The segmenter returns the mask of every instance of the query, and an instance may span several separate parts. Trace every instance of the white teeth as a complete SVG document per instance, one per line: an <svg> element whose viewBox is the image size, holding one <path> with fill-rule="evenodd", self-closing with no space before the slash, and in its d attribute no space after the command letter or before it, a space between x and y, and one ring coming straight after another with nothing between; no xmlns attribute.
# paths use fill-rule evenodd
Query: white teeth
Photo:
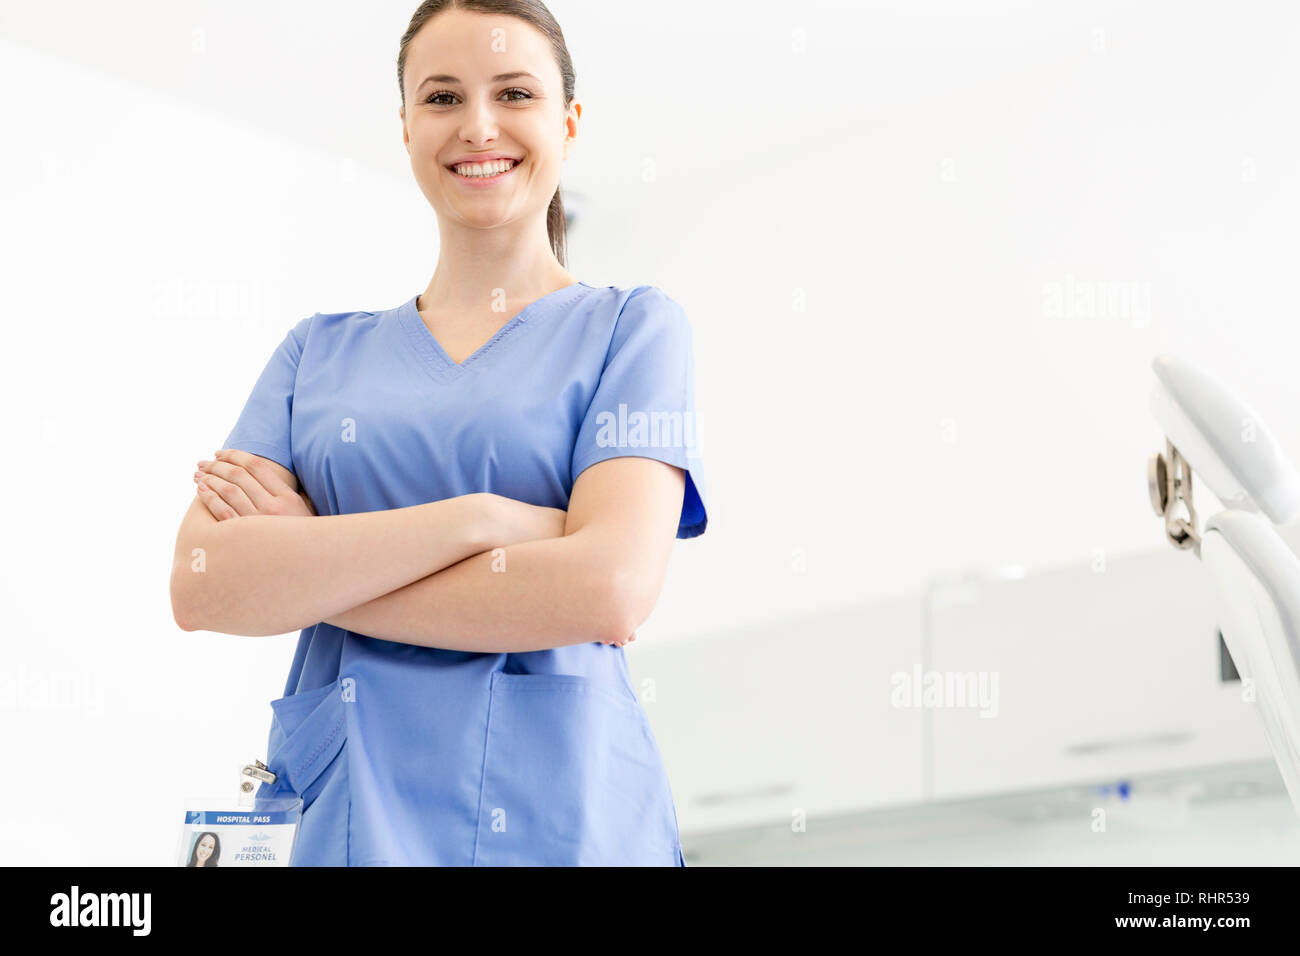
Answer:
<svg viewBox="0 0 1300 956"><path fill-rule="evenodd" d="M457 174L468 177L484 177L497 175L513 167L516 163L512 160L498 160L480 164L464 164L453 167Z"/></svg>

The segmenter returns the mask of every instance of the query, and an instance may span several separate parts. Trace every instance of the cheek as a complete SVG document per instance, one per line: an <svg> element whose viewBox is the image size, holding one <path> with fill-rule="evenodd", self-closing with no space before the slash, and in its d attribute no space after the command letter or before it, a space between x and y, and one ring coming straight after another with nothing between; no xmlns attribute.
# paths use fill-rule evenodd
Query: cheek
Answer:
<svg viewBox="0 0 1300 956"><path fill-rule="evenodd" d="M432 163L435 153L432 152L425 138L417 134L411 134L409 141L409 150L412 161L417 164L424 163Z"/></svg>
<svg viewBox="0 0 1300 956"><path fill-rule="evenodd" d="M412 159L417 162L433 162L436 155L438 143L433 130L424 125L417 124L413 127L408 127L407 132Z"/></svg>

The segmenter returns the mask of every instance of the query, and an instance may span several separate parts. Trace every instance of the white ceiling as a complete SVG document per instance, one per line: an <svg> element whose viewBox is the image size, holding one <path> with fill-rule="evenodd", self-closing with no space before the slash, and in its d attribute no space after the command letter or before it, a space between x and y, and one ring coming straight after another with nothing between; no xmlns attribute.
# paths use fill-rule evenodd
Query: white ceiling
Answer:
<svg viewBox="0 0 1300 956"><path fill-rule="evenodd" d="M650 5L602 0L561 0L548 5L562 25L577 72L585 122L600 125L599 144L635 143L637 156L653 150L675 168L714 168L738 155L793 159L861 131L863 115L899 109L954 90L954 77L938 64L960 63L962 84L972 84L1086 52L1094 28L1107 30L1114 54L1121 53L1126 25L1159 19L1188 5L1099 3L1072 10L1028 2L877 3L710 0L704 3L667 0ZM0 36L38 52L63 57L320 152L382 171L405 174L397 111L396 57L399 38L417 4L413 0L328 3L300 0L136 0L124 5L81 0L71 3L6 5L0 13ZM1168 17L1168 39L1177 45L1184 20ZM92 101L75 108L112 108ZM1253 14L1234 9L1236 21Z"/></svg>

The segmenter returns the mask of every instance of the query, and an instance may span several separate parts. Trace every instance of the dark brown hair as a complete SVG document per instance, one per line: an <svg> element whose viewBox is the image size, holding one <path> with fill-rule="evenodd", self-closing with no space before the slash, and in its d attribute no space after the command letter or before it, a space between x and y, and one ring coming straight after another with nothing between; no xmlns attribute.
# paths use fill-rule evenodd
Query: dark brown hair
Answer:
<svg viewBox="0 0 1300 956"><path fill-rule="evenodd" d="M418 31L431 19L446 10L461 9L470 12L512 16L528 22L548 38L552 46L562 80L564 97L563 107L566 113L575 95L575 72L561 29L550 12L540 0L424 0L415 11L400 42L397 67L400 94L405 108L404 72L409 44ZM560 190L558 186L548 208L547 219L548 237L555 256L566 269L566 219Z"/></svg>

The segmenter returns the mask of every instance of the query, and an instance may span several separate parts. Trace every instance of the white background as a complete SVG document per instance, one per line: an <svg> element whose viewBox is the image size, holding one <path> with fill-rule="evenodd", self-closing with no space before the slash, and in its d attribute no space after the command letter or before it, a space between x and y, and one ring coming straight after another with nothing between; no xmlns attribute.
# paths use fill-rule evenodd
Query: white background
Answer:
<svg viewBox="0 0 1300 956"><path fill-rule="evenodd" d="M571 228L569 270L591 284L656 284L683 304L693 324L709 525L703 538L679 542L662 598L638 642L685 640L715 629L919 590L930 577L973 566L1049 567L1163 544L1145 493L1145 458L1164 443L1147 410L1152 356L1173 351L1234 384L1294 456L1300 456L1295 377L1300 139L1294 119L1300 11L1286 3L661 2L649 4L556 1L584 104L579 143L561 183L580 220ZM2 863L165 863L173 848L176 789L220 792L265 745L270 699L280 696L296 637L246 638L176 629L166 588L177 526L194 493L189 473L224 440L267 357L295 322L315 312L392 308L425 286L437 261L436 219L413 181L401 138L394 59L414 3L138 1L114 3L0 5L0 266L4 295L6 653L0 671L5 765L39 774L44 795L36 805L7 787L3 809L33 825L0 833ZM1149 313L1053 316L1051 291L1073 281L1149 294ZM88 832L68 822L89 812L121 824Z"/></svg>

